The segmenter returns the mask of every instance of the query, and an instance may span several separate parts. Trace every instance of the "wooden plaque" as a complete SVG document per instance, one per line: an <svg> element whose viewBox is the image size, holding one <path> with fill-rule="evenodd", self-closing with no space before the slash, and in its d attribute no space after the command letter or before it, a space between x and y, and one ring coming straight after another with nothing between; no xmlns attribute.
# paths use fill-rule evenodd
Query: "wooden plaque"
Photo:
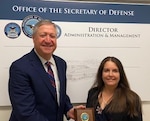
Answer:
<svg viewBox="0 0 150 121"><path fill-rule="evenodd" d="M94 108L87 108L83 109L75 109L75 121L95 121L95 119Z"/></svg>

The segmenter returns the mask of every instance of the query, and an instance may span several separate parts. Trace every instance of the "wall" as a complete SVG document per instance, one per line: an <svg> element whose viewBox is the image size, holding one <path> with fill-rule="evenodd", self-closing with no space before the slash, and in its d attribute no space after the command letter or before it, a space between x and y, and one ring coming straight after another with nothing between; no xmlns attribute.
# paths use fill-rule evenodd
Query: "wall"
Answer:
<svg viewBox="0 0 150 121"><path fill-rule="evenodd" d="M0 121L8 121L10 116L11 111L11 107L9 106L1 106L0 109ZM142 103L143 111L143 118L144 120L142 121L150 121L150 116L149 118L150 110L150 101L148 102L144 102ZM104 1L106 2L108 0ZM96 0L99 1L101 0ZM135 0L131 0L133 1ZM150 0L146 0L148 1ZM115 0L114 1L115 3ZM117 3L117 0L116 1Z"/></svg>
<svg viewBox="0 0 150 121"><path fill-rule="evenodd" d="M0 121L8 121L10 116L11 111L11 107L9 106L2 106L4 107L0 107ZM150 116L149 118L150 110L150 102L142 102L143 112L143 121L150 121ZM66 121L65 119L64 121Z"/></svg>

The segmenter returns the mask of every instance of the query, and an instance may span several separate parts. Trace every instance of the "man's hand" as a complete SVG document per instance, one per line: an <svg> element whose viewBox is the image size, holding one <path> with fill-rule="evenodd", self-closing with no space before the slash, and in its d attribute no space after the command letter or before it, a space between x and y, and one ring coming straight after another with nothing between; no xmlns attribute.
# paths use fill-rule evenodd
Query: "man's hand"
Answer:
<svg viewBox="0 0 150 121"><path fill-rule="evenodd" d="M67 117L72 118L70 119L75 119L74 113L74 109L85 109L87 107L83 105L77 105L79 106L75 106L67 112Z"/></svg>

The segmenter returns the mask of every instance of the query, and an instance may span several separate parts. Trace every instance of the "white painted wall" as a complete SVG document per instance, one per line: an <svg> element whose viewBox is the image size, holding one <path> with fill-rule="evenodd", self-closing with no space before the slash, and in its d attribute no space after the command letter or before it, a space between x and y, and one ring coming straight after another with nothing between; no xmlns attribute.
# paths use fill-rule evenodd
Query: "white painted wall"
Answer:
<svg viewBox="0 0 150 121"><path fill-rule="evenodd" d="M9 106L1 106L0 109L0 121L9 121L9 119L11 111L11 107ZM142 102L143 112L143 121L150 121L150 115L149 117L150 113L150 101L148 102ZM67 119L63 120L66 121L66 120Z"/></svg>

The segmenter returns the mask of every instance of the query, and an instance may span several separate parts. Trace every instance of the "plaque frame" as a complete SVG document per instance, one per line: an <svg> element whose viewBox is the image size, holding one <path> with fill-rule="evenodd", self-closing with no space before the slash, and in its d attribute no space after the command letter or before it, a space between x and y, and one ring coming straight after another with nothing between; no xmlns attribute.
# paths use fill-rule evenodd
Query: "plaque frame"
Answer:
<svg viewBox="0 0 150 121"><path fill-rule="evenodd" d="M75 121L95 121L95 119L94 108L86 108L84 109L74 109L75 117Z"/></svg>

